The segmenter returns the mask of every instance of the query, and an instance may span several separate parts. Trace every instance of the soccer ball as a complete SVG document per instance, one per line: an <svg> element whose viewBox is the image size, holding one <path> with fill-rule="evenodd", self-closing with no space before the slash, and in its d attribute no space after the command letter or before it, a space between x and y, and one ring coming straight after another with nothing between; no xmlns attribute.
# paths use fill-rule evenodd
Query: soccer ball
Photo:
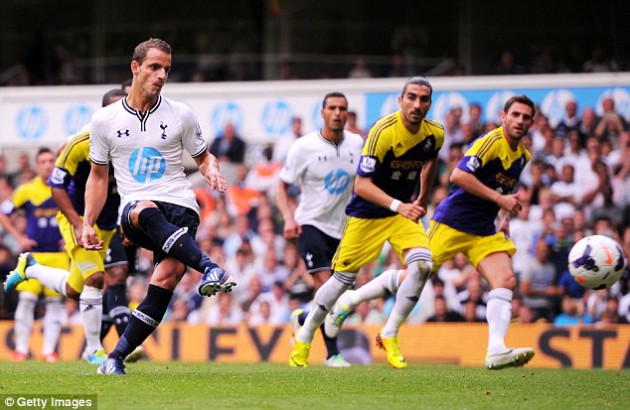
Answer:
<svg viewBox="0 0 630 410"><path fill-rule="evenodd" d="M568 264L569 272L578 283L587 288L597 290L608 288L615 284L620 278L623 272L626 262L620 245L611 238L601 235L594 235L581 238L572 248L568 257Z"/></svg>

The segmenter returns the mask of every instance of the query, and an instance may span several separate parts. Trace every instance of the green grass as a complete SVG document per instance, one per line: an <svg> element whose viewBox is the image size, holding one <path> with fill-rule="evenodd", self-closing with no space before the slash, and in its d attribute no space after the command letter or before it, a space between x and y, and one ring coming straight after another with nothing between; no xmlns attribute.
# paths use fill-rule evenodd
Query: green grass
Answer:
<svg viewBox="0 0 630 410"><path fill-rule="evenodd" d="M396 371L385 365L355 366L349 369L331 369L316 365L305 369L295 369L275 364L161 363L143 362L129 366L127 375L122 377L96 375L94 366L81 362L66 362L55 364L32 362L18 363L0 363L0 394L97 394L98 409L206 409L247 408L270 409L282 408L305 409L382 409L386 408L499 409L564 409L627 408L630 401L630 371L528 369L524 368L495 371L451 365L412 365L404 371Z"/></svg>

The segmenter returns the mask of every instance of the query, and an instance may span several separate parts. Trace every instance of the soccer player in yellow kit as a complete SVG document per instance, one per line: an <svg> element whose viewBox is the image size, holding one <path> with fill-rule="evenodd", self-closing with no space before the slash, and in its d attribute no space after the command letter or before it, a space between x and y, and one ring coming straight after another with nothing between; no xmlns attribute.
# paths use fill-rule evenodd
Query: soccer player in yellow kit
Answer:
<svg viewBox="0 0 630 410"><path fill-rule="evenodd" d="M511 97L505 104L501 115L502 125L475 140L453 172L449 180L457 186L437 207L430 226L429 234L434 261L433 268L435 272L444 262L462 252L489 283L491 290L488 295L487 310L487 320L489 328L489 339L485 364L488 369L499 369L511 366L521 366L531 360L535 351L530 348L508 348L504 343L511 317L511 301L516 282L510 257L517 251L514 244L509 238L509 216L517 214L522 209L518 196L512 193L516 187L522 170L531 157L521 140L533 123L535 104L525 95ZM494 224L498 214L499 220L498 232Z"/></svg>
<svg viewBox="0 0 630 410"><path fill-rule="evenodd" d="M51 189L47 181L54 167L55 155L49 148L41 148L38 152L36 158L37 176L32 180L18 187L13 196L2 204L0 215L0 223L6 231L18 241L24 251L29 251L45 264L61 269L67 269L69 264L68 256L61 248L61 236L56 218L59 208L51 196ZM32 330L36 304L39 296L43 294L46 300L46 313L44 317L44 344L42 352L45 361L54 362L59 359L55 349L61 333L63 317L65 313L62 296L57 292L45 286L39 281L34 280L18 284L17 289L20 293L15 315L15 349L13 353L13 361L25 361L29 355L29 340ZM26 237L13 224L9 216L18 210L24 210L27 221ZM13 290L13 286L8 286L7 291Z"/></svg>
<svg viewBox="0 0 630 410"><path fill-rule="evenodd" d="M444 131L441 125L425 118L431 106L432 85L424 77L413 77L407 81L399 98L400 110L379 120L370 131L359 162L353 197L345 210L349 217L332 264L333 275L316 293L313 308L295 338L289 364L294 367L308 366L308 357L314 332L324 320L342 294L353 286L357 273L361 267L377 257L385 241L389 242L401 259L408 267L406 276L397 288L395 305L387 322L377 337L377 343L386 350L388 361L394 368L405 368L407 364L400 350L397 337L398 331L415 305L431 270L431 254L427 235L418 220L426 214L430 191L436 176L437 155L444 142ZM419 183L420 189L417 199L413 199Z"/></svg>

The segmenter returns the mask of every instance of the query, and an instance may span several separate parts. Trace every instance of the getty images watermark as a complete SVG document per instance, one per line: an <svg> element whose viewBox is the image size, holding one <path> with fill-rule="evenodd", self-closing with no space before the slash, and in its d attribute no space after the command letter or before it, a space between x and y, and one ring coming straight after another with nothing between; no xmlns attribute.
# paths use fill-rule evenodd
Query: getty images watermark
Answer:
<svg viewBox="0 0 630 410"><path fill-rule="evenodd" d="M0 396L0 409L71 409L75 410L80 409L97 409L97 395L59 394L43 394L39 395L35 394L6 394Z"/></svg>

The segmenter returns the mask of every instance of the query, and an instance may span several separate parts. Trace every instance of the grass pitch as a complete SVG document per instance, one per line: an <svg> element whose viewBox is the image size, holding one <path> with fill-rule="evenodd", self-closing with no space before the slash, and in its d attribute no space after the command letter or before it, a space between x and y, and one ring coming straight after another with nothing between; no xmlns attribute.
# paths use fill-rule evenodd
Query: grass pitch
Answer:
<svg viewBox="0 0 630 410"><path fill-rule="evenodd" d="M164 363L144 361L127 367L128 375L121 377L96 375L96 367L83 362L66 362L51 364L37 362L15 363L0 363L0 395L32 394L96 394L99 409L251 409L385 409L417 409L421 408L444 409L562 409L627 408L630 401L630 372L595 370L506 369L499 371L449 365L429 365L411 364L407 370L397 371L384 364L357 366L347 369L329 369L317 364L302 370L276 364L234 364L170 362Z"/></svg>

